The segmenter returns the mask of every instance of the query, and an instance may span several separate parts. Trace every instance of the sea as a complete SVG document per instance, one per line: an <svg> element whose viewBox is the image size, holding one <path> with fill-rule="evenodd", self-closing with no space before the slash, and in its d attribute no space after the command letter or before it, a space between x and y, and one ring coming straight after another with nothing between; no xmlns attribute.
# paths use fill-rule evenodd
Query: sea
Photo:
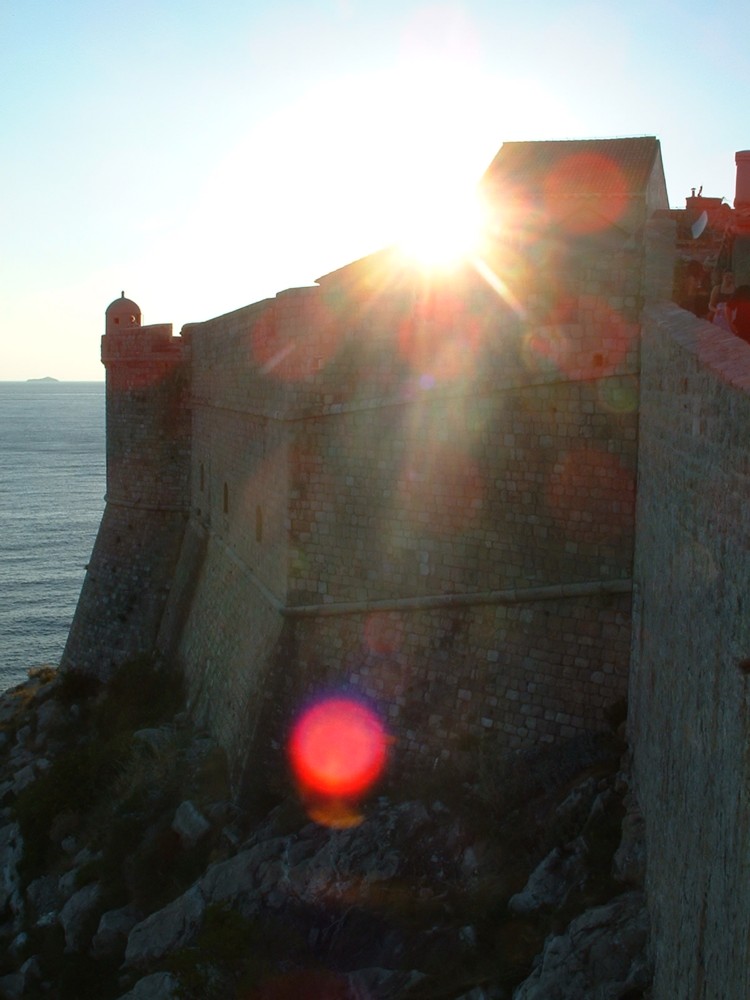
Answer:
<svg viewBox="0 0 750 1000"><path fill-rule="evenodd" d="M58 664L61 658L104 507L106 476L105 447L105 388L103 382L28 381L0 383L0 691L23 681L32 667Z"/></svg>

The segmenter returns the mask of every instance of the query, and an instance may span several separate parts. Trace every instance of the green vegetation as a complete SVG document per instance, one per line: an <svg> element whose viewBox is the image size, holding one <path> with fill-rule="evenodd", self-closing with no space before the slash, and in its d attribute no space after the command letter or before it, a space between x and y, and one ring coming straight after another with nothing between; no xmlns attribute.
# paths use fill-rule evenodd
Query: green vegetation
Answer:
<svg viewBox="0 0 750 1000"><path fill-rule="evenodd" d="M105 734L128 732L160 724L169 719L183 706L184 694L180 676L177 672L155 664L151 658L141 657L127 663L107 682L101 695L94 701L91 721L95 732L102 738Z"/></svg>
<svg viewBox="0 0 750 1000"><path fill-rule="evenodd" d="M283 924L278 920L247 919L236 911L224 906L210 906L206 912L202 928L194 945L173 954L169 961L169 969L180 981L180 996L188 1000L225 1000L229 997L257 995L249 992L278 974L279 965L289 961L294 956L307 955L307 949L288 924Z"/></svg>
<svg viewBox="0 0 750 1000"><path fill-rule="evenodd" d="M63 931L59 925L52 925L39 928L30 928L28 941L24 949L24 955L36 955L42 972L54 979L58 991L54 994L55 1000L101 1000L118 996L121 992L118 987L118 963L115 959L94 961L86 956L66 953ZM48 1000L50 993L39 984L30 984L24 993L25 1000Z"/></svg>
<svg viewBox="0 0 750 1000"><path fill-rule="evenodd" d="M74 746L57 759L48 770L18 796L15 803L15 813L23 835L25 847L23 872L27 881L48 867L53 844L50 838L55 818L66 814L70 817L84 812L95 805L115 777L129 745L128 738L118 735L105 743L92 740L80 746Z"/></svg>
<svg viewBox="0 0 750 1000"><path fill-rule="evenodd" d="M159 669L150 660L142 659L124 665L106 686L74 673L63 675L60 684L60 702L67 706L77 704L79 713L76 721L67 723L68 746L53 762L50 769L17 796L14 808L24 838L25 850L23 873L27 881L40 871L47 869L52 860L53 844L50 837L56 819L66 817L73 828L81 825L85 814L98 811L109 795L110 789L139 756L140 749L133 746L133 731L172 716L180 703L181 689L175 678ZM76 730L78 737L74 742L70 738Z"/></svg>
<svg viewBox="0 0 750 1000"><path fill-rule="evenodd" d="M21 872L23 886L42 875L62 875L71 868L72 858L63 845L68 837L78 850L86 846L90 858L76 869L76 889L97 881L103 889L99 912L131 904L144 914L155 911L182 892L205 870L216 847L217 833L211 833L192 846L183 844L171 827L178 804L188 798L199 803L225 800L230 796L225 754L209 742L204 752L195 753L190 729L173 722L182 705L182 690L176 676L145 658L124 665L106 686L77 673L43 678L63 710L51 729L58 746L49 768L18 794L12 807L25 841ZM30 924L25 953L37 955L44 978L57 983L59 1000L112 997L120 994L116 973L120 962L67 954L61 926L39 927ZM33 692L19 691L18 708L5 724L10 732L34 723Z"/></svg>

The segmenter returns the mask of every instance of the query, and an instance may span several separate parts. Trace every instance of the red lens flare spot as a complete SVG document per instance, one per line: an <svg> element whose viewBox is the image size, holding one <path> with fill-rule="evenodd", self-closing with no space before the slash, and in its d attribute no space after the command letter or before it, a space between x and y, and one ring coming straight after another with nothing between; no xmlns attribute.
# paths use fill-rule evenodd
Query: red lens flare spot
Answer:
<svg viewBox="0 0 750 1000"><path fill-rule="evenodd" d="M306 813L313 822L331 829L350 829L360 825L364 818L362 813L351 800L337 798L308 796L305 801Z"/></svg>
<svg viewBox="0 0 750 1000"><path fill-rule="evenodd" d="M460 297L444 289L426 285L415 305L414 312L401 322L398 329L398 343L399 351L411 368L432 383L449 382L472 373L482 345L482 329L479 317L471 314Z"/></svg>
<svg viewBox="0 0 750 1000"><path fill-rule="evenodd" d="M346 979L334 973L314 968L306 968L285 973L274 979L265 981L255 990L248 994L242 992L242 1000L301 1000L347 1000L351 995ZM364 999L368 994L362 994Z"/></svg>
<svg viewBox="0 0 750 1000"><path fill-rule="evenodd" d="M627 208L629 189L628 180L618 166L604 154L584 152L570 155L549 172L544 184L548 214L569 232L579 234L595 232L616 224L623 216ZM571 213L569 195L596 191L596 196L590 196L587 210L577 209Z"/></svg>
<svg viewBox="0 0 750 1000"><path fill-rule="evenodd" d="M430 431L423 434L414 433L420 444L420 452L414 454L414 460L401 470L398 486L399 508L420 525L420 529L434 537L446 537L469 529L480 515L485 491L483 475L475 460L459 448L427 437ZM443 419L450 419L444 412ZM421 564L426 568L429 563Z"/></svg>
<svg viewBox="0 0 750 1000"><path fill-rule="evenodd" d="M562 456L550 474L547 492L547 498L553 518L564 531L568 540L589 545L607 545L621 538L632 529L633 506L635 501L635 484L633 472L622 464L619 457L594 445L579 448Z"/></svg>
<svg viewBox="0 0 750 1000"><path fill-rule="evenodd" d="M328 364L337 348L337 329L333 315L324 303L301 299L290 319L289 308L275 304L266 308L252 324L249 333L249 359L251 366L264 376L283 382L299 381L314 376Z"/></svg>
<svg viewBox="0 0 750 1000"><path fill-rule="evenodd" d="M363 640L368 651L380 655L393 655L400 650L403 638L403 624L399 616L393 614L371 613L365 621L363 629Z"/></svg>
<svg viewBox="0 0 750 1000"><path fill-rule="evenodd" d="M388 740L383 726L375 713L355 700L343 697L334 697L318 703L307 710L295 724L289 744L289 756L292 768L300 786L309 795L345 799L360 796L377 780L385 766Z"/></svg>
<svg viewBox="0 0 750 1000"><path fill-rule="evenodd" d="M589 376L597 378L612 374L619 367L628 360L628 353L636 351L639 334L639 325L633 321L625 318L602 297L580 296L580 319L590 345L592 339L597 343L590 356ZM625 289L615 283L608 292L613 295L625 295ZM582 362L585 368L585 358Z"/></svg>

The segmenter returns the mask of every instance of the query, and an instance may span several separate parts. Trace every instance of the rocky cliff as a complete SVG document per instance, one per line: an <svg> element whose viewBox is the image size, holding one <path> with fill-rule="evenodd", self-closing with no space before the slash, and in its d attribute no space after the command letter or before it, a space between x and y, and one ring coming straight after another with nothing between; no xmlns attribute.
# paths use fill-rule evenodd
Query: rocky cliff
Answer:
<svg viewBox="0 0 750 1000"><path fill-rule="evenodd" d="M404 778L388 773L364 807L362 822L347 829L329 829L310 821L280 767L273 777L259 775L252 800L230 802L223 755L211 739L193 729L179 701L178 687L146 661L104 685L40 671L0 698L0 803L2 996L111 1000L162 998L440 998L537 1000L647 997L650 977L639 818L627 787L626 749L616 735L577 738L548 751L479 756L479 765Z"/></svg>

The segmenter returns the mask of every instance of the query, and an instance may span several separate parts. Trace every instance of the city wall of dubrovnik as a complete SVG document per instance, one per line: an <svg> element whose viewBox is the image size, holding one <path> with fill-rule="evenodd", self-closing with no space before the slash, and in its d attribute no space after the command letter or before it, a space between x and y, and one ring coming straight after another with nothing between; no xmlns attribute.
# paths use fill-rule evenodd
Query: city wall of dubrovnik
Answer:
<svg viewBox="0 0 750 1000"><path fill-rule="evenodd" d="M393 737L392 768L431 767L456 755L509 750L607 729L627 699L634 788L645 819L649 908L654 927L655 1000L750 996L747 878L750 636L746 589L750 518L746 502L750 472L750 363L747 345L672 304L676 235L657 156L643 195L620 225L537 232L523 279L510 288L469 267L435 283L387 251L269 299L171 334L170 327L141 327L138 307L123 297L110 305L101 351L107 372L108 503L62 664L105 678L135 655L158 653L185 675L192 714L228 749L236 787L269 751L282 759L284 731L305 700L333 690L355 693L375 705ZM493 275L512 273L515 258L492 262Z"/></svg>
<svg viewBox="0 0 750 1000"><path fill-rule="evenodd" d="M750 482L750 347L738 339L668 303L646 311L643 335L633 654L630 685L629 742L633 750L635 783L646 821L647 883L655 963L654 997L739 998L750 995L750 898L745 890L750 856L750 710L748 688L750 644L749 580L750 516L747 499Z"/></svg>
<svg viewBox="0 0 750 1000"><path fill-rule="evenodd" d="M242 759L262 706L283 696L288 704L342 685L374 701L388 721L399 756L433 760L484 736L505 749L608 727L607 710L627 694L637 435L638 324L622 316L637 303L642 254L591 254L579 277L585 288L618 281L619 313L601 299L562 326L523 321L467 273L423 303L417 275L376 297L334 274L318 288L300 289L183 331L191 366L192 437L188 526L176 569L173 549L154 549L147 563L172 567L173 578L158 644L183 663L195 708L236 759ZM109 468L121 496L145 470L133 470L117 451ZM132 409L130 389L120 399L121 409ZM163 503L158 517L180 517ZM92 661L108 662L92 647Z"/></svg>

